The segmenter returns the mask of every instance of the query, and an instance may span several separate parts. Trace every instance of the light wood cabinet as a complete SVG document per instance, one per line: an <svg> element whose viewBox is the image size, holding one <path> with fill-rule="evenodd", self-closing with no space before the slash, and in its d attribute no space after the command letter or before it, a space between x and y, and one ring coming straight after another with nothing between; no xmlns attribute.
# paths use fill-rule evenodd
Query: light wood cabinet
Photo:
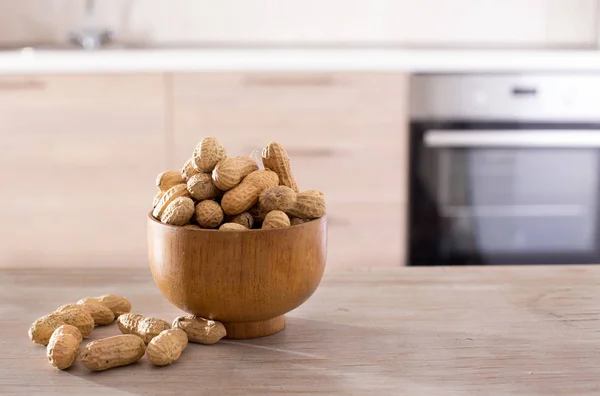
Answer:
<svg viewBox="0 0 600 396"><path fill-rule="evenodd" d="M145 265L147 261L146 234L146 217L154 192L154 178L166 165L165 93L162 75L90 75L86 76L60 76L0 77L0 175L2 182L0 203L0 266L118 266Z"/></svg>
<svg viewBox="0 0 600 396"><path fill-rule="evenodd" d="M278 141L287 147L301 189L318 188L327 194L329 219L329 268L364 266L401 265L404 255L407 141L406 120L406 75L392 73L191 73L168 75L69 75L0 77L0 175L2 182L0 203L0 267L23 266L43 267L108 266L143 266L147 263L146 216L155 192L154 182L157 174L166 169L179 169L202 137L217 136L226 146L230 155L260 155L260 150L268 141Z"/></svg>
<svg viewBox="0 0 600 396"><path fill-rule="evenodd" d="M269 141L278 141L286 147L292 159L292 166L301 189L318 188L326 193L330 215L329 266L380 265L401 265L404 248L404 208L406 201L407 116L406 111L407 77L400 73L192 73L173 75L173 158L168 161L171 168L178 169L190 156L197 142L204 136L217 136L226 147L229 155L260 155L261 148Z"/></svg>

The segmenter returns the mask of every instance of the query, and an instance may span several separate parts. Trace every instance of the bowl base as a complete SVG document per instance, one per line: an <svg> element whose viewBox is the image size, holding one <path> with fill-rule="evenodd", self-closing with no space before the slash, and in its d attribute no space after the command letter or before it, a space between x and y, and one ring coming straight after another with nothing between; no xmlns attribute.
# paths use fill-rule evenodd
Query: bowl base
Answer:
<svg viewBox="0 0 600 396"><path fill-rule="evenodd" d="M282 315L274 318L260 321L244 322L223 322L227 332L226 339L247 339L263 337L277 333L285 328L285 316Z"/></svg>

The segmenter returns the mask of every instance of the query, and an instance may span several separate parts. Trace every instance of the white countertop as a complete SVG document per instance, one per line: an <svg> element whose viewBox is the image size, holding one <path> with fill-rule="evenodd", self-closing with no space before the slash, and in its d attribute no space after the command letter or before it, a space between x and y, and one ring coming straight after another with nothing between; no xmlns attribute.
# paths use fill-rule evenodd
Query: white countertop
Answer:
<svg viewBox="0 0 600 396"><path fill-rule="evenodd" d="M508 72L513 71L600 71L600 51L466 50L412 50L390 49L227 49L159 50L102 50L95 52L68 50L33 50L0 52L0 75L26 74L163 72L174 71L404 71L411 72L428 71L445 72L468 71Z"/></svg>

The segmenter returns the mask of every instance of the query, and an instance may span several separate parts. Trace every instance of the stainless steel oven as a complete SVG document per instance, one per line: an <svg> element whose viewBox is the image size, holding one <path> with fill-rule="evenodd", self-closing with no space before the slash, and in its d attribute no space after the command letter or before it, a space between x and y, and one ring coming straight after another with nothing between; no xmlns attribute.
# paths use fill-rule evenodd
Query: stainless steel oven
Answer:
<svg viewBox="0 0 600 396"><path fill-rule="evenodd" d="M503 75L481 74L426 74L412 77L411 90L408 265L559 264L600 263L600 75L545 75L535 74Z"/></svg>

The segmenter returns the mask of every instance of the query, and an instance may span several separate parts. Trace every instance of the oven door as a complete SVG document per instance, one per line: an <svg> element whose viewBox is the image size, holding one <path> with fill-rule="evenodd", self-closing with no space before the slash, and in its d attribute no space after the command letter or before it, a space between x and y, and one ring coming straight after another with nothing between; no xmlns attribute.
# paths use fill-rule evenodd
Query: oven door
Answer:
<svg viewBox="0 0 600 396"><path fill-rule="evenodd" d="M409 215L409 265L559 264L600 263L600 212L597 207L600 197L600 125L556 125L509 123L458 123L414 123L411 128L411 143Z"/></svg>

